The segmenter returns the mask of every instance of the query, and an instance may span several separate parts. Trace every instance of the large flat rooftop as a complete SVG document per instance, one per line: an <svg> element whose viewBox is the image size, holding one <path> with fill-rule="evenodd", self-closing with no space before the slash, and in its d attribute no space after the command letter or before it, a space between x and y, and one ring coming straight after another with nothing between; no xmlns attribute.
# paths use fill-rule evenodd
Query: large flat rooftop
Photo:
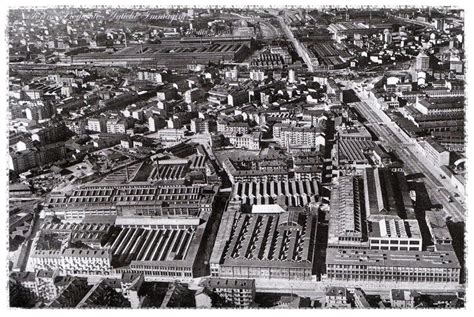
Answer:
<svg viewBox="0 0 474 317"><path fill-rule="evenodd" d="M388 220L381 220L373 222L370 222L370 226L369 236L375 238L403 238L418 239L422 239L420 229L417 220L401 220L390 219Z"/></svg>
<svg viewBox="0 0 474 317"><path fill-rule="evenodd" d="M452 241L452 237L447 226L445 221L440 211L427 210L425 213L425 217L428 227L433 238L435 243L443 241L443 243L449 243Z"/></svg>
<svg viewBox="0 0 474 317"><path fill-rule="evenodd" d="M453 249L445 251L399 251L373 250L331 249L327 249L326 256L326 263L329 265L360 265L384 267L395 267L446 268L455 268L460 269L460 265Z"/></svg>

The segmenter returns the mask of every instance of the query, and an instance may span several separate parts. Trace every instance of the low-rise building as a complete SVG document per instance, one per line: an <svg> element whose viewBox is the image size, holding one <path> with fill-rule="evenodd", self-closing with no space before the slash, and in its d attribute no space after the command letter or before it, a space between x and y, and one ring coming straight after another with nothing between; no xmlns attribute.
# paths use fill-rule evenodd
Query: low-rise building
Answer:
<svg viewBox="0 0 474 317"><path fill-rule="evenodd" d="M412 290L400 289L392 289L390 292L390 299L391 307L394 308L414 308L415 306L415 299L419 296L416 292Z"/></svg>
<svg viewBox="0 0 474 317"><path fill-rule="evenodd" d="M342 287L329 287L325 292L325 307L328 308L349 308L352 306L351 305L348 299L348 292L346 288Z"/></svg>
<svg viewBox="0 0 474 317"><path fill-rule="evenodd" d="M450 152L447 150L435 140L432 138L427 138L419 143L424 151L425 157L434 165L440 167L444 165L449 165L450 161Z"/></svg>

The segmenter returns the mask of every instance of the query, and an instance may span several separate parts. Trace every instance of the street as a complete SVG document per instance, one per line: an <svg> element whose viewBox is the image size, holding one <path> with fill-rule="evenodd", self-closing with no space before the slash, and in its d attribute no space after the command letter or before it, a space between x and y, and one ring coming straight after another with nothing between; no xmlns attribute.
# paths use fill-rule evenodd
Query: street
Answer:
<svg viewBox="0 0 474 317"><path fill-rule="evenodd" d="M428 161L420 151L414 141L401 132L397 125L373 102L362 93L356 92L362 101L350 104L356 109L368 120L366 123L380 138L382 143L393 149L402 161L404 162L407 173L422 173L425 177L423 180L433 202L443 205L446 215L452 217L453 221L464 221L465 216L464 212L464 208L460 202L456 200L450 202L451 193L456 192L455 188L451 184L448 179L442 179L439 172L437 172L438 168ZM441 190L444 188L448 190Z"/></svg>
<svg viewBox="0 0 474 317"><path fill-rule="evenodd" d="M313 72L314 70L313 66L308 55L304 50L299 42L294 36L288 25L284 21L283 17L279 16L275 16L278 20L287 38L288 39L292 42L299 56L302 58L306 65L308 69L308 71Z"/></svg>

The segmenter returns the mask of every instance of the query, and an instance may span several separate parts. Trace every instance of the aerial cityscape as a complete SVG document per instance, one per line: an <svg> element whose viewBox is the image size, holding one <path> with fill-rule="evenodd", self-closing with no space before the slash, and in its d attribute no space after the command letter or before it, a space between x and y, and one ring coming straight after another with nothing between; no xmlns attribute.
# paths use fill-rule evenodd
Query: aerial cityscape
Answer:
<svg viewBox="0 0 474 317"><path fill-rule="evenodd" d="M257 7L81 7L15 8L8 11L8 208L8 291L10 308L463 308L466 298L465 235L466 202L465 63L464 9L452 7L336 7L269 8Z"/></svg>

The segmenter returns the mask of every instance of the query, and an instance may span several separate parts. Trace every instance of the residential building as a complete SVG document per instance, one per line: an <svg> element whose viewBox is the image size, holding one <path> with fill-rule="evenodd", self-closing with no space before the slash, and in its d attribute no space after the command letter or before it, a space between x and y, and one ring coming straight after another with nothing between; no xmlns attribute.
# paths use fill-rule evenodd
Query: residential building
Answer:
<svg viewBox="0 0 474 317"><path fill-rule="evenodd" d="M349 308L352 306L351 305L348 299L348 292L346 288L342 287L329 287L325 292L325 307L328 308Z"/></svg>
<svg viewBox="0 0 474 317"><path fill-rule="evenodd" d="M204 281L201 285L216 293L219 296L225 301L232 304L236 307L248 307L252 304L255 297L255 279L243 279L221 278L209 278Z"/></svg>
<svg viewBox="0 0 474 317"><path fill-rule="evenodd" d="M132 127L132 121L131 121L127 118L116 118L114 119L107 120L106 125L107 133L116 134L125 134L128 128Z"/></svg>
<svg viewBox="0 0 474 317"><path fill-rule="evenodd" d="M261 132L254 132L250 134L228 133L223 134L225 135L225 136L234 147L257 151L260 150L260 149Z"/></svg>
<svg viewBox="0 0 474 317"><path fill-rule="evenodd" d="M192 88L194 89L187 90L185 93L184 98L186 103L189 104L198 101L202 98L204 97L204 91L199 88Z"/></svg>
<svg viewBox="0 0 474 317"><path fill-rule="evenodd" d="M399 289L391 289L390 294L390 299L391 307L394 308L414 308L415 306L415 299L420 296L413 290Z"/></svg>
<svg viewBox="0 0 474 317"><path fill-rule="evenodd" d="M184 130L182 129L165 128L158 131L158 138L162 143L164 146L169 147L178 144L183 141L184 137Z"/></svg>
<svg viewBox="0 0 474 317"><path fill-rule="evenodd" d="M107 132L107 122L106 118L101 117L99 118L89 118L88 121L87 129L90 131L93 131L101 133Z"/></svg>
<svg viewBox="0 0 474 317"><path fill-rule="evenodd" d="M290 150L296 150L309 151L313 149L320 149L320 147L325 146L325 134L319 128L315 127L299 127L290 125L282 124L275 124L273 127L273 134L275 139L284 147Z"/></svg>
<svg viewBox="0 0 474 317"><path fill-rule="evenodd" d="M205 119L199 118L194 118L190 120L190 131L196 133L209 133L209 121Z"/></svg>
<svg viewBox="0 0 474 317"><path fill-rule="evenodd" d="M430 67L430 58L427 54L422 51L422 52L419 53L416 58L416 63L415 67L417 71L425 71L429 69Z"/></svg>
<svg viewBox="0 0 474 317"><path fill-rule="evenodd" d="M157 115L153 115L148 118L148 126L150 131L155 132L165 127L166 125L166 121L161 117Z"/></svg>

